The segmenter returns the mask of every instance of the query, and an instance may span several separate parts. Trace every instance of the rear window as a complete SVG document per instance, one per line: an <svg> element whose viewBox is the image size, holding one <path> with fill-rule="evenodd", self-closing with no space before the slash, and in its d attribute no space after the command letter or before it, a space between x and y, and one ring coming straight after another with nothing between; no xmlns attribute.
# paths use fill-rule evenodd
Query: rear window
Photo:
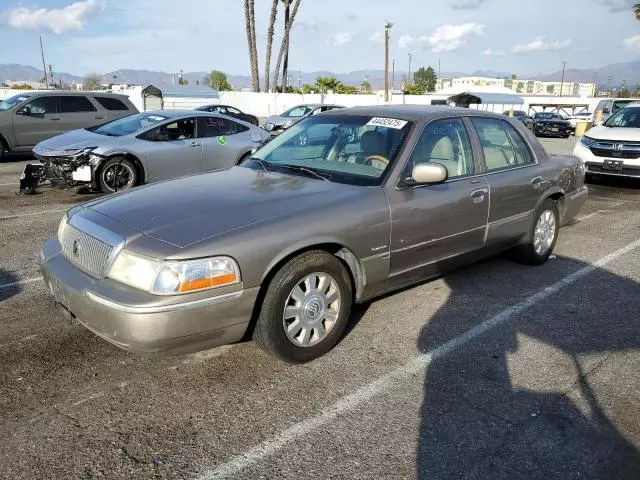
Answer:
<svg viewBox="0 0 640 480"><path fill-rule="evenodd" d="M615 100L613 103L612 113L615 113L622 108L629 104L634 102L634 100Z"/></svg>
<svg viewBox="0 0 640 480"><path fill-rule="evenodd" d="M86 97L82 96L60 96L59 101L59 112L62 113L87 112L94 112L98 110L95 107Z"/></svg>
<svg viewBox="0 0 640 480"><path fill-rule="evenodd" d="M95 97L96 101L104 108L111 111L128 111L129 109L125 103L120 100L116 98L108 97Z"/></svg>

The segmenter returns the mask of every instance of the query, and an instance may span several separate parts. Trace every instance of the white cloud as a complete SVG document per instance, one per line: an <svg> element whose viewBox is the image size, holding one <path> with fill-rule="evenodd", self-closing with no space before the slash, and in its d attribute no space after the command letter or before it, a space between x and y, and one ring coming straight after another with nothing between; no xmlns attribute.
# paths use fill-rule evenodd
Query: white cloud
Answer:
<svg viewBox="0 0 640 480"><path fill-rule="evenodd" d="M636 35L631 37L627 38L623 41L623 44L630 50L640 53L640 35Z"/></svg>
<svg viewBox="0 0 640 480"><path fill-rule="evenodd" d="M597 0L599 4L600 4L608 8L609 11L614 13L619 12L626 11L631 12L634 4L637 3L637 0Z"/></svg>
<svg viewBox="0 0 640 480"><path fill-rule="evenodd" d="M335 47L340 47L352 42L353 38L353 34L349 32L341 32L332 35L328 38L326 43Z"/></svg>
<svg viewBox="0 0 640 480"><path fill-rule="evenodd" d="M451 8L458 10L475 9L479 8L479 7L488 0L458 0L451 3Z"/></svg>
<svg viewBox="0 0 640 480"><path fill-rule="evenodd" d="M384 42L384 34L380 32L376 32L369 37L369 41L374 43L383 44Z"/></svg>
<svg viewBox="0 0 640 480"><path fill-rule="evenodd" d="M495 51L490 48L488 48L486 49L479 54L482 56L503 56L505 52L498 50Z"/></svg>
<svg viewBox="0 0 640 480"><path fill-rule="evenodd" d="M536 53L559 50L565 49L570 46L571 40L567 39L562 41L548 41L543 37L539 36L532 41L526 44L516 44L511 49L511 53Z"/></svg>
<svg viewBox="0 0 640 480"><path fill-rule="evenodd" d="M16 28L48 30L55 34L60 34L68 30L81 30L84 26L87 19L96 15L102 11L106 4L106 0L86 0L74 3L62 8L55 9L19 7L5 12L0 16L0 23Z"/></svg>
<svg viewBox="0 0 640 480"><path fill-rule="evenodd" d="M459 49L466 41L469 36L476 35L484 35L484 25L473 23L466 23L455 25L443 25L439 26L430 34L417 37L409 35L404 35L399 38L398 43L399 47L406 48L416 44L425 45L431 47L431 52L436 52L453 51Z"/></svg>

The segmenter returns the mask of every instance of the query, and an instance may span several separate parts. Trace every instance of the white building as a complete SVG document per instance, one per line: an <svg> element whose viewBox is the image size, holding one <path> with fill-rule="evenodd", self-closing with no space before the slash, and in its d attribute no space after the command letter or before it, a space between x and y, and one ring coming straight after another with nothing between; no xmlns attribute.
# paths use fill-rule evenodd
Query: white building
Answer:
<svg viewBox="0 0 640 480"><path fill-rule="evenodd" d="M453 78L442 78L437 80L436 92L457 90L461 91L483 89L487 87L503 87L514 93L526 95L545 95L587 97L591 97L595 96L596 90L596 83L560 82L549 82L533 80L483 77L455 77Z"/></svg>

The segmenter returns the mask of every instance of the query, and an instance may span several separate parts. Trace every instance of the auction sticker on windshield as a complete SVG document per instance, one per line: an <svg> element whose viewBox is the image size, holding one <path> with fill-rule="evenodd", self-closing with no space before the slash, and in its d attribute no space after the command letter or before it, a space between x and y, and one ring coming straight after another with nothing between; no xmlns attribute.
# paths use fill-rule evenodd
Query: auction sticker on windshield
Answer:
<svg viewBox="0 0 640 480"><path fill-rule="evenodd" d="M372 126L385 127L395 129L402 129L408 122L403 120L390 118L386 118L374 117L365 125Z"/></svg>

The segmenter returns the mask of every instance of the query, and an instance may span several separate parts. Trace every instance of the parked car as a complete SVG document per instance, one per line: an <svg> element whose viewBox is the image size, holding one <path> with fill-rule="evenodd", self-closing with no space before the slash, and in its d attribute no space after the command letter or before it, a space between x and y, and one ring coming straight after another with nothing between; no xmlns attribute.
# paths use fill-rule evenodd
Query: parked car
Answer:
<svg viewBox="0 0 640 480"><path fill-rule="evenodd" d="M279 115L273 115L267 118L264 127L266 130L270 132L272 137L279 135L283 131L305 118L316 115L320 113L343 108L345 107L337 105L307 104L296 106Z"/></svg>
<svg viewBox="0 0 640 480"><path fill-rule="evenodd" d="M536 136L555 137L560 137L569 138L572 132L572 128L570 123L565 118L558 114L549 112L538 112L534 114L533 121L534 119L533 131Z"/></svg>
<svg viewBox="0 0 640 480"><path fill-rule="evenodd" d="M599 100L594 112L594 121L597 126L602 125L609 117L628 104L639 101L637 98L607 98Z"/></svg>
<svg viewBox="0 0 640 480"><path fill-rule="evenodd" d="M511 116L524 124L528 129L533 130L533 126L534 122L533 118L523 111L515 110L511 110L503 113L508 116Z"/></svg>
<svg viewBox="0 0 640 480"><path fill-rule="evenodd" d="M553 251L561 224L575 216L588 198L582 163L574 156L550 156L521 123L497 114L463 108L398 105L344 109L308 118L286 130L235 168L160 183L123 194L104 197L70 209L61 221L57 235L43 244L41 256L43 277L64 316L78 321L96 334L122 348L135 351L190 351L238 341L249 333L266 350L288 362L307 362L329 351L342 336L354 302L362 302L437 275L453 267L512 248L517 260L534 266L544 263ZM336 132L324 146L288 146L295 136L318 125L326 125ZM350 145L347 137L352 128L358 130L359 143Z"/></svg>
<svg viewBox="0 0 640 480"><path fill-rule="evenodd" d="M137 114L116 120L100 126L72 131L39 143L32 151L41 164L26 169L21 182L21 189L34 188L33 182L40 183L47 180L72 185L90 185L107 193L124 190L143 184L201 172L226 168L236 164L253 150L266 142L270 136L264 130L242 121L207 112L159 110Z"/></svg>
<svg viewBox="0 0 640 480"><path fill-rule="evenodd" d="M587 175L595 174L600 175L635 177L640 177L640 103L632 103L620 109L606 120L603 125L594 127L587 131L581 138L574 148L573 154L580 158L585 164Z"/></svg>
<svg viewBox="0 0 640 480"><path fill-rule="evenodd" d="M573 130L575 133L576 126L579 121L589 122L593 121L593 112L585 111L576 113L565 118L569 122Z"/></svg>
<svg viewBox="0 0 640 480"><path fill-rule="evenodd" d="M226 105L220 105L214 104L212 105L207 105L196 108L196 110L230 116L244 121L253 125L257 126L259 125L259 121L257 117L243 112L234 107Z"/></svg>
<svg viewBox="0 0 640 480"><path fill-rule="evenodd" d="M70 130L97 125L138 112L127 96L100 92L70 92L53 90L17 94L0 102L0 160L5 152L30 152L35 145L42 141Z"/></svg>

